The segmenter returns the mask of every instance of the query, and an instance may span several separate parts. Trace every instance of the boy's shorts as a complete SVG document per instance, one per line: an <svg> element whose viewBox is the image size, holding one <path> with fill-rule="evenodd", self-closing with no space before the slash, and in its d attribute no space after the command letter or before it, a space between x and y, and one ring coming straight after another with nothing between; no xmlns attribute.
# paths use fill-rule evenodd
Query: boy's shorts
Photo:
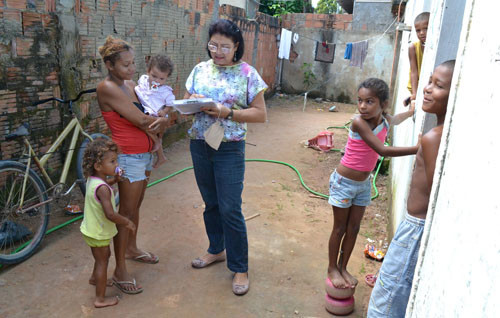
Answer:
<svg viewBox="0 0 500 318"><path fill-rule="evenodd" d="M100 240L89 237L83 234L82 234L84 241L91 247L105 247L110 245L111 239Z"/></svg>
<svg viewBox="0 0 500 318"><path fill-rule="evenodd" d="M331 175L329 183L329 197L328 204L341 208L347 208L353 205L362 206L368 206L371 201L371 183L369 178L363 181L355 181L338 174L335 170Z"/></svg>
<svg viewBox="0 0 500 318"><path fill-rule="evenodd" d="M147 152L148 153L132 154L118 154L118 162L120 166L124 171L122 178L126 178L132 183L138 181L147 180L146 171L152 171L152 163L153 157L151 153Z"/></svg>
<svg viewBox="0 0 500 318"><path fill-rule="evenodd" d="M406 214L405 220L401 222L390 245L381 267L369 301L368 314L368 318L389 317L404 317L410 293L422 235L425 223L425 219L420 219Z"/></svg>

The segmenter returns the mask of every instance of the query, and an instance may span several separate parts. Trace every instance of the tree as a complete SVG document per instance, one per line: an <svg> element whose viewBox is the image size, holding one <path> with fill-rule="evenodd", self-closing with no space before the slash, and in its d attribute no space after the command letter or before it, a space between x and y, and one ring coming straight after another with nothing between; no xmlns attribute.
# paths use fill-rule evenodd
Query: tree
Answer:
<svg viewBox="0 0 500 318"><path fill-rule="evenodd" d="M342 13L342 7L337 2L337 0L319 0L315 9L315 13L332 14L338 13Z"/></svg>
<svg viewBox="0 0 500 318"><path fill-rule="evenodd" d="M275 17L290 13L313 13L313 8L308 0L260 0L259 11Z"/></svg>

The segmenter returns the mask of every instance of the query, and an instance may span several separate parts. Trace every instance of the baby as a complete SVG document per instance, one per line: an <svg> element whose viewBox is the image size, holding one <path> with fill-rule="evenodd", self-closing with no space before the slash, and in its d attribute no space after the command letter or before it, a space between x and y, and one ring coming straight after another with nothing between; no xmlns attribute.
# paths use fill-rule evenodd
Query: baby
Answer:
<svg viewBox="0 0 500 318"><path fill-rule="evenodd" d="M172 107L166 107L172 105L175 98L172 92L172 88L166 84L167 78L171 75L174 66L170 58L163 55L158 55L151 58L148 64L147 73L141 76L135 89L136 95L143 106L146 114L157 117L167 117ZM166 160L162 147L162 141L163 133L156 135L150 135L155 144L152 152L156 152L157 157L153 167L156 168L163 164Z"/></svg>

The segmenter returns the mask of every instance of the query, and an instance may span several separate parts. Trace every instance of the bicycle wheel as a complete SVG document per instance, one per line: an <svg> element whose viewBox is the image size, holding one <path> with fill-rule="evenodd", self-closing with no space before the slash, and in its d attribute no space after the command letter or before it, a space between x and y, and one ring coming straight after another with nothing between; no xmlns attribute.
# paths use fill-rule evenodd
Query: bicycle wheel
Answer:
<svg viewBox="0 0 500 318"><path fill-rule="evenodd" d="M40 244L45 234L48 225L49 217L49 204L40 204L48 199L44 185L42 181L34 171L30 169L27 176L22 210L19 210L21 200L23 183L26 175L26 165L13 161L4 161L0 163L0 264L13 264L21 262L25 260L32 255Z"/></svg>
<svg viewBox="0 0 500 318"><path fill-rule="evenodd" d="M86 180L86 179L83 172L83 158L85 150L90 142L92 141L86 137L85 139L81 144L78 152L77 159L77 178L80 179ZM110 139L110 137L100 133L95 133L90 135L93 141L97 138L101 138ZM86 187L86 183L80 183L78 184L83 195L85 198Z"/></svg>

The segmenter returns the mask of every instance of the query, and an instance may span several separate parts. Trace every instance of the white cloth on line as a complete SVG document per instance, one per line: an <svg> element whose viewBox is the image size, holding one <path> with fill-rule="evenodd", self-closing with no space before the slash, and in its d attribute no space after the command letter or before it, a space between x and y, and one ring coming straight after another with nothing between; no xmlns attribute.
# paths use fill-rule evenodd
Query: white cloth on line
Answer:
<svg viewBox="0 0 500 318"><path fill-rule="evenodd" d="M352 51L350 63L350 66L355 66L359 67L363 70L363 64L365 59L367 55L368 46L368 42L369 41L365 40L364 41L356 42L352 43Z"/></svg>
<svg viewBox="0 0 500 318"><path fill-rule="evenodd" d="M289 59L290 48L291 44L292 36L292 32L288 30L283 28L281 32L280 43L278 55L278 58L285 59Z"/></svg>

